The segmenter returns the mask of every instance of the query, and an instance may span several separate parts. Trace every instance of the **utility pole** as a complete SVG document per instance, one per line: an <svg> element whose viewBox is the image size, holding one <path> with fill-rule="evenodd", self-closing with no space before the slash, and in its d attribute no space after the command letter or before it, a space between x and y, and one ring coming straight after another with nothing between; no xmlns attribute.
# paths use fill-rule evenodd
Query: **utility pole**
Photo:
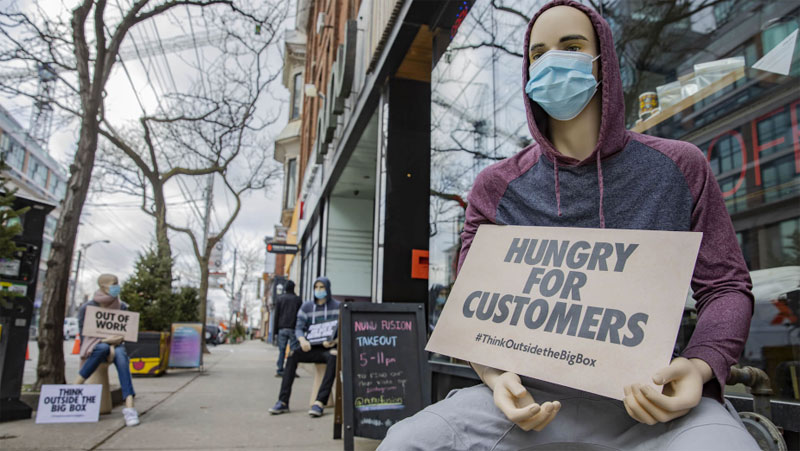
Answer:
<svg viewBox="0 0 800 451"><path fill-rule="evenodd" d="M236 297L235 284L236 275L237 257L237 249L234 249L234 255L232 277L231 284L230 319L229 323L232 330L233 324L235 301Z"/></svg>
<svg viewBox="0 0 800 451"><path fill-rule="evenodd" d="M206 198L203 225L203 252L207 253L211 215L211 211L213 199L213 195L214 173L208 175L206 191ZM206 294L206 299L201 300L204 307L201 313L201 320L204 328L207 321L208 297ZM208 280L206 280L206 286L208 286Z"/></svg>

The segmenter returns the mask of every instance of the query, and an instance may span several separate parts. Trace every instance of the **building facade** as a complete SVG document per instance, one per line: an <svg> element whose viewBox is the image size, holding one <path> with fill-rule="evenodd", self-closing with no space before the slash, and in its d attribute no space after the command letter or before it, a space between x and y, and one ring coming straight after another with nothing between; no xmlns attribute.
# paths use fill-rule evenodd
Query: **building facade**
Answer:
<svg viewBox="0 0 800 451"><path fill-rule="evenodd" d="M64 168L35 140L27 132L4 108L0 107L0 154L8 167L5 173L9 180L7 187L11 189L17 189L17 195L56 206L54 210L46 217L42 245L35 301L35 315L41 303L45 276L47 269L46 263L49 255L61 209L61 203L64 199L68 179ZM33 324L39 324L35 316Z"/></svg>

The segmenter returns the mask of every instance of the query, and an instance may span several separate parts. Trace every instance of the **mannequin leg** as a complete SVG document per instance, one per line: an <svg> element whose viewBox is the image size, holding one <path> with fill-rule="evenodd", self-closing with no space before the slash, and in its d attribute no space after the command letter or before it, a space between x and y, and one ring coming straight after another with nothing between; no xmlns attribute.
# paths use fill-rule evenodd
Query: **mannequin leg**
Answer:
<svg viewBox="0 0 800 451"><path fill-rule="evenodd" d="M95 347L84 365L80 369L78 378L75 383L78 384L83 384L102 362L107 361L111 347L106 343L98 343Z"/></svg>
<svg viewBox="0 0 800 451"><path fill-rule="evenodd" d="M133 398L135 395L132 382L129 359L127 355L125 345L117 346L116 348L114 363L117 369L123 397L126 401L127 407L133 407Z"/></svg>

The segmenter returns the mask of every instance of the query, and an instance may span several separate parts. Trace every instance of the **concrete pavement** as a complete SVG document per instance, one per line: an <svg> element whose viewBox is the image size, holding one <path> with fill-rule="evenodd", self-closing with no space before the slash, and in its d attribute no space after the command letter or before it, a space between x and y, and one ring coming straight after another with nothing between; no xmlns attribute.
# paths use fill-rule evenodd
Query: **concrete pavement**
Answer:
<svg viewBox="0 0 800 451"><path fill-rule="evenodd" d="M142 423L137 427L125 428L120 405L110 414L101 416L99 423L36 425L33 419L0 424L0 448L6 450L31 449L85 450L254 449L318 450L343 450L342 440L332 440L333 422L333 408L328 408L322 418L310 418L307 413L313 375L301 368L301 377L295 381L289 413L277 416L270 415L266 410L276 402L280 380L274 376L277 348L259 341L251 341L236 345L222 345L211 349L211 354L205 356L205 373L194 370L170 370L165 376L154 378L135 377L133 382L137 393L136 405ZM372 451L377 447L378 441L356 438L356 450ZM67 355L68 380L77 372L77 363L69 360L78 357ZM34 355L26 366L25 383L34 382L29 377L35 377L35 369L30 373L28 366L35 367ZM109 373L114 384L116 371L111 369Z"/></svg>

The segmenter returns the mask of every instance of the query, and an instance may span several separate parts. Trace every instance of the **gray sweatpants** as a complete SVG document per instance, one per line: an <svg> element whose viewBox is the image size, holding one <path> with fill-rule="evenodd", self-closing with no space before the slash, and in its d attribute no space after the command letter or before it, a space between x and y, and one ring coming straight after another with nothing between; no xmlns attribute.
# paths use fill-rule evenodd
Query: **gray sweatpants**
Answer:
<svg viewBox="0 0 800 451"><path fill-rule="evenodd" d="M434 451L439 450L651 450L759 450L756 442L748 433L729 404L724 405L715 400L704 397L698 406L686 415L670 422L649 426L633 420L627 413L622 402L588 393L537 381L536 388L528 388L537 402L560 400L562 407L554 420L540 432L532 431L525 432L509 421L494 404L491 390L483 384L451 392L447 398L392 426L377 451L416 450Z"/></svg>

